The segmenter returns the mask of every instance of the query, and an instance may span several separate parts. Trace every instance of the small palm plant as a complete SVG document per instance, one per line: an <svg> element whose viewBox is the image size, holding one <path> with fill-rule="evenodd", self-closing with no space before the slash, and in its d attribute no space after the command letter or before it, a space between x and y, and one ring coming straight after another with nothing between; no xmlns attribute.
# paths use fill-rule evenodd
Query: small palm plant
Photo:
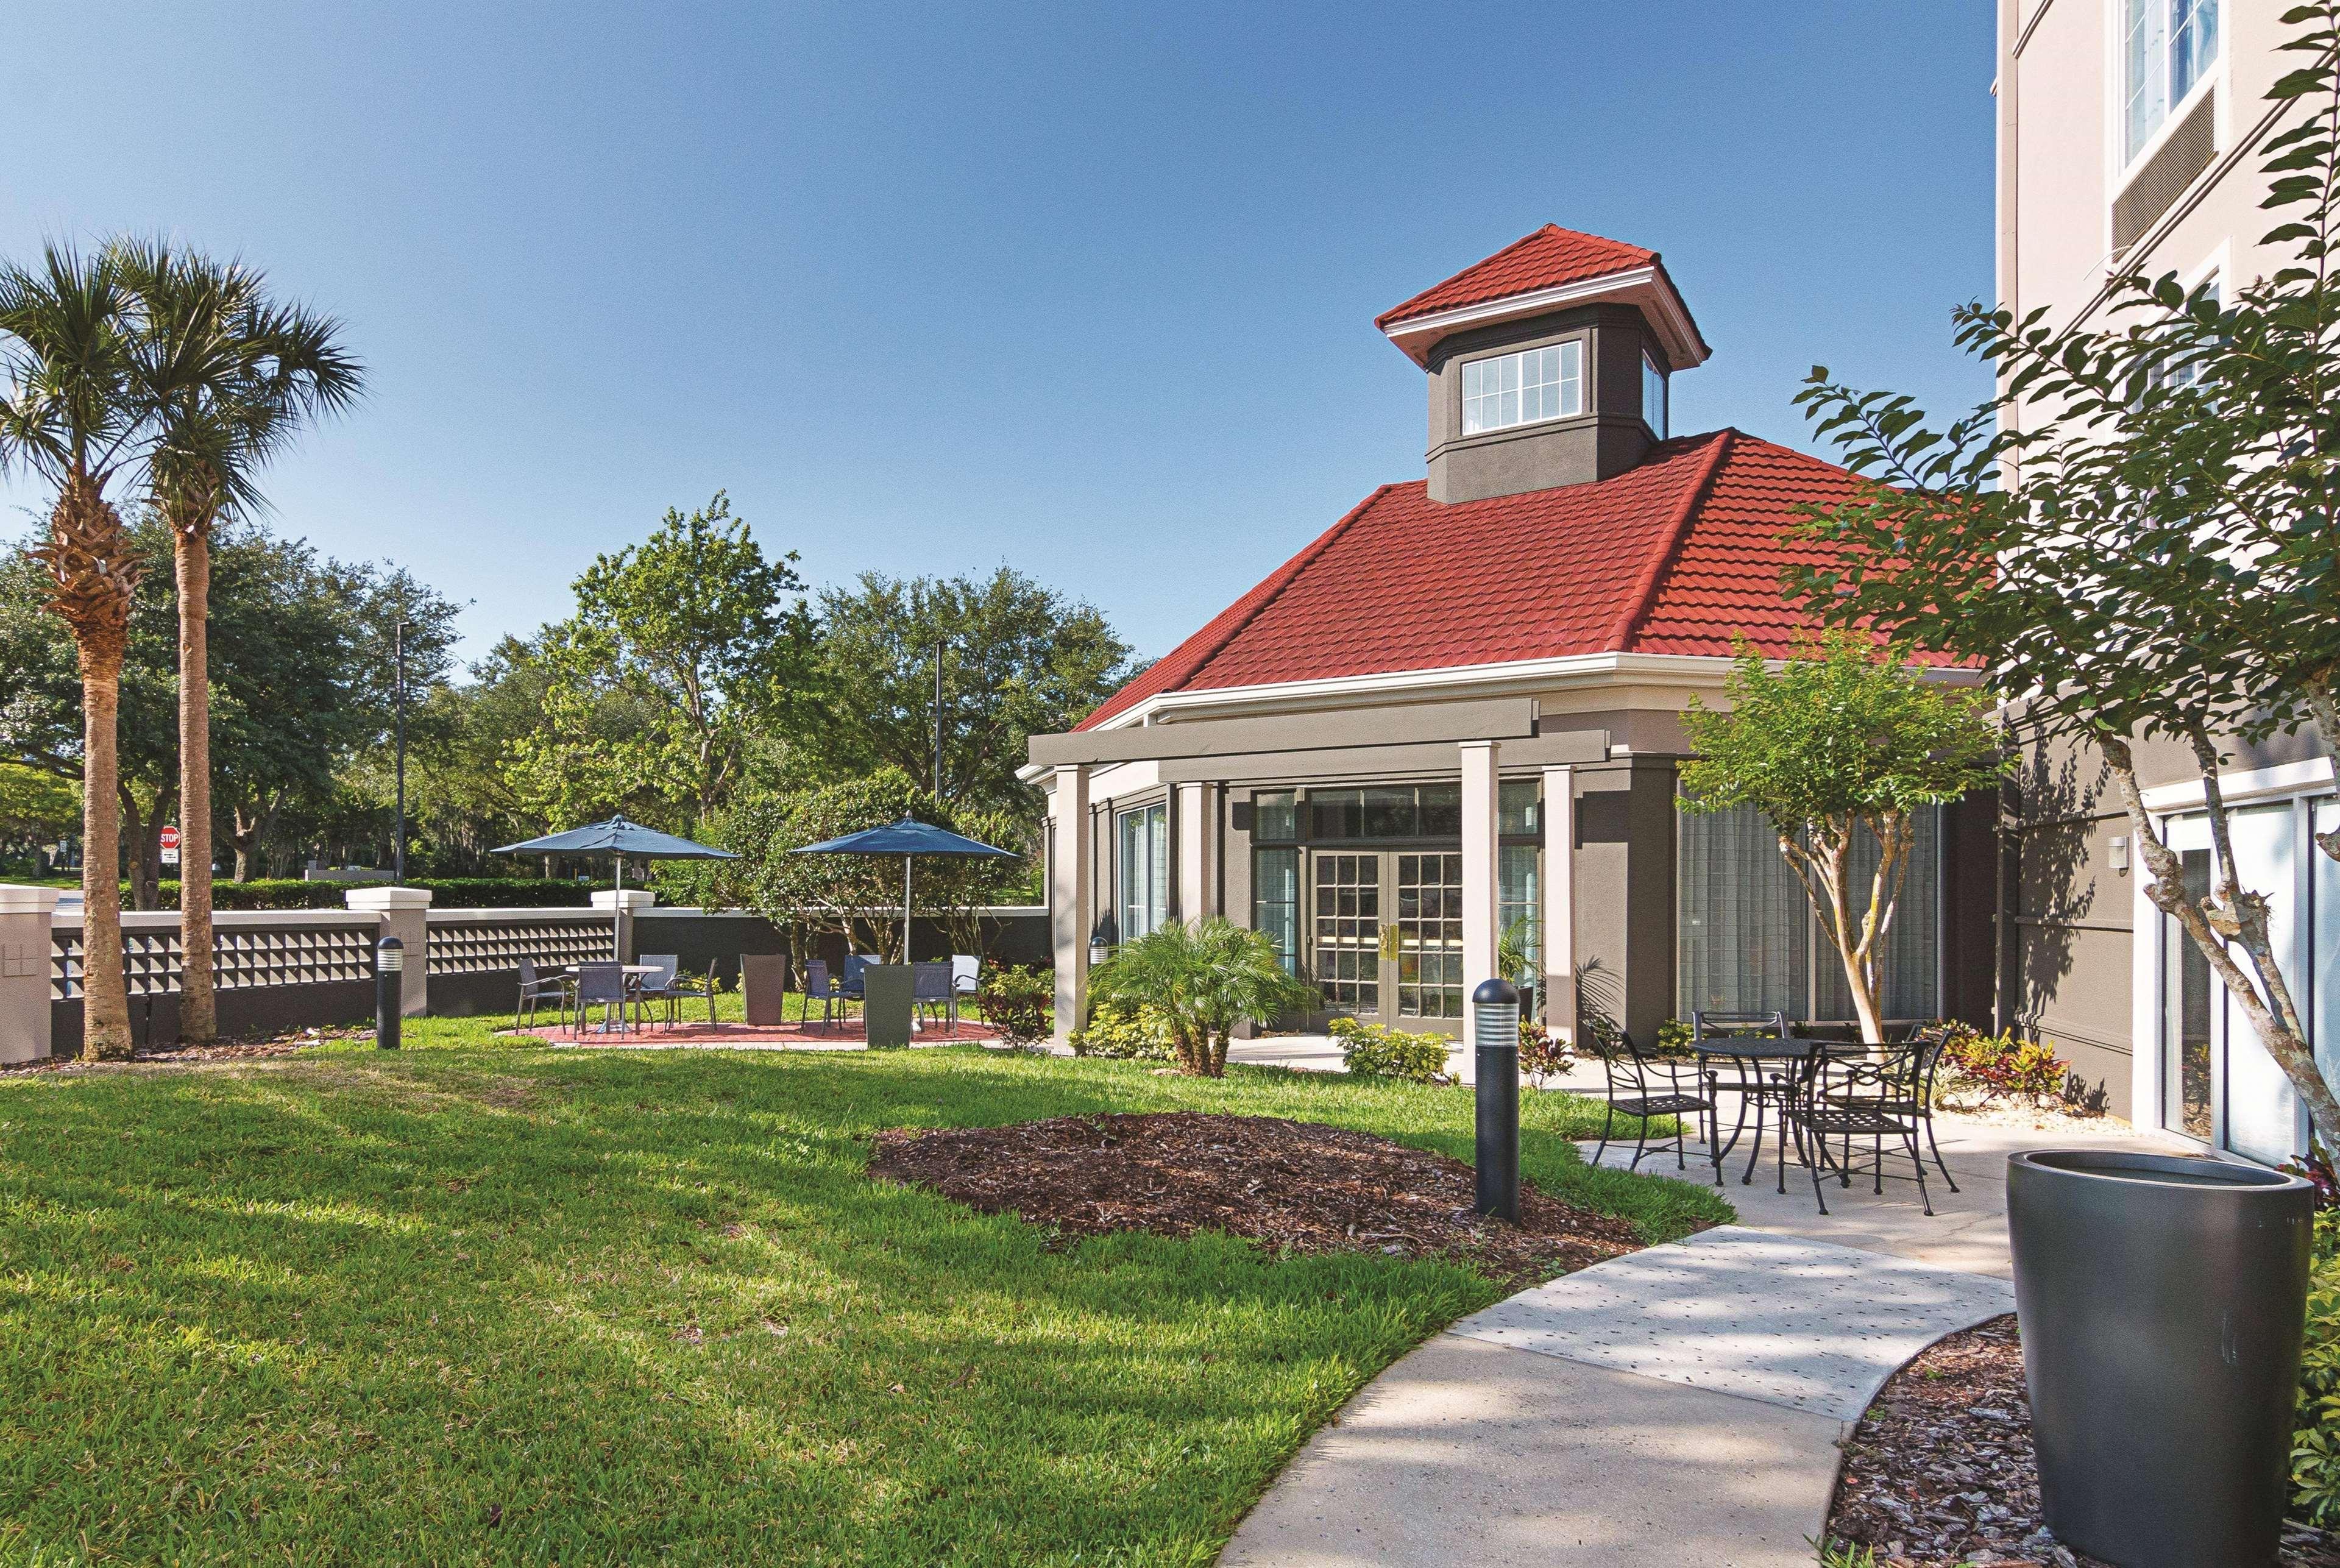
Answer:
<svg viewBox="0 0 2340 1568"><path fill-rule="evenodd" d="M1178 1063L1185 1071L1210 1077L1223 1077L1231 1031L1239 1022L1267 1023L1283 1014L1316 1006L1316 989L1286 972L1273 942L1263 933L1242 928L1220 917L1192 923L1172 922L1120 948L1092 975L1092 997L1132 1009L1149 1005L1167 1020Z"/></svg>

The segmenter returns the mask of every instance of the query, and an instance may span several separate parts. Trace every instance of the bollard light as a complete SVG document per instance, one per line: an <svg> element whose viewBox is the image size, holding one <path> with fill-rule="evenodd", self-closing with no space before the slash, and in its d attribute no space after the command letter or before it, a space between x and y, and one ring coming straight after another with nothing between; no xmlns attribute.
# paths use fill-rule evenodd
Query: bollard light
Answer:
<svg viewBox="0 0 2340 1568"><path fill-rule="evenodd" d="M400 939L392 936L380 940L376 949L377 1047L383 1049L399 1049L402 1000L403 945Z"/></svg>
<svg viewBox="0 0 2340 1568"><path fill-rule="evenodd" d="M1482 982L1472 994L1475 1092L1475 1212L1517 1224L1520 1217L1519 1134L1519 990L1507 981L1498 977Z"/></svg>

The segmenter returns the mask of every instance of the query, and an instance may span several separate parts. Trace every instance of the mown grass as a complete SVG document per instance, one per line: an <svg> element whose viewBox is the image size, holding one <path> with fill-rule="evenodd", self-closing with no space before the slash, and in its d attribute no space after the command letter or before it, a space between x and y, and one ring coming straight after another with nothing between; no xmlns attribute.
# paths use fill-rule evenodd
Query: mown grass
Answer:
<svg viewBox="0 0 2340 1568"><path fill-rule="evenodd" d="M1014 1057L971 1048L849 1055L590 1052L484 1044L491 1022L419 1023L401 1055L346 1047L213 1069L120 1069L0 1078L0 1562L1205 1563L1296 1444L1388 1361L1501 1289L1463 1265L1371 1255L1280 1259L1227 1237L1114 1236L1054 1251L1042 1231L864 1176L873 1130L1165 1107L1274 1114L1361 1127L1468 1157L1468 1095L1250 1068L1207 1085L1115 1063ZM1697 1187L1587 1170L1567 1142L1589 1119L1581 1101L1531 1096L1522 1153L1530 1178L1669 1236L1730 1212Z"/></svg>

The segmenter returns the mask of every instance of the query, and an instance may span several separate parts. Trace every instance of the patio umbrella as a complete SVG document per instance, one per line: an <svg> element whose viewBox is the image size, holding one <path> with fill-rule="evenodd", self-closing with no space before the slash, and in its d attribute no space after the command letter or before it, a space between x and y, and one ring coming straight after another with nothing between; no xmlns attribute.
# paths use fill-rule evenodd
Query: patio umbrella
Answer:
<svg viewBox="0 0 2340 1568"><path fill-rule="evenodd" d="M733 853L637 825L620 815L601 822L492 849L496 854L534 854L610 855L614 858L616 890L623 892L623 858L630 856L645 858L738 858ZM624 951L623 932L619 933L618 951L622 958ZM621 921L625 913L620 908L612 913Z"/></svg>
<svg viewBox="0 0 2340 1568"><path fill-rule="evenodd" d="M794 849L797 854L837 853L872 856L902 856L904 862L903 962L909 963L912 898L911 878L913 858L925 854L967 858L1018 858L1016 852L989 846L906 816L893 823Z"/></svg>

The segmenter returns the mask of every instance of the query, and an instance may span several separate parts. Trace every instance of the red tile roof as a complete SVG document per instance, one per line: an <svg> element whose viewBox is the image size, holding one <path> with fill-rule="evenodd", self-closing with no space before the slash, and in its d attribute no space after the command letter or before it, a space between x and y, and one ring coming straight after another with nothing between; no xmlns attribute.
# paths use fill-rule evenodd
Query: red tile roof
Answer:
<svg viewBox="0 0 2340 1568"><path fill-rule="evenodd" d="M1660 263L1659 253L1549 223L1483 260L1423 292L1376 318L1376 326L1385 330L1395 322Z"/></svg>
<svg viewBox="0 0 2340 1568"><path fill-rule="evenodd" d="M1729 656L1737 632L1773 657L1783 654L1803 620L1780 599L1780 571L1791 561L1819 559L1818 546L1781 541L1798 502L1835 501L1862 481L1840 467L1730 429L1658 444L1637 467L1607 480L1450 505L1430 501L1423 481L1385 486L1090 715L1078 728L1092 729L1156 694L1610 652Z"/></svg>

